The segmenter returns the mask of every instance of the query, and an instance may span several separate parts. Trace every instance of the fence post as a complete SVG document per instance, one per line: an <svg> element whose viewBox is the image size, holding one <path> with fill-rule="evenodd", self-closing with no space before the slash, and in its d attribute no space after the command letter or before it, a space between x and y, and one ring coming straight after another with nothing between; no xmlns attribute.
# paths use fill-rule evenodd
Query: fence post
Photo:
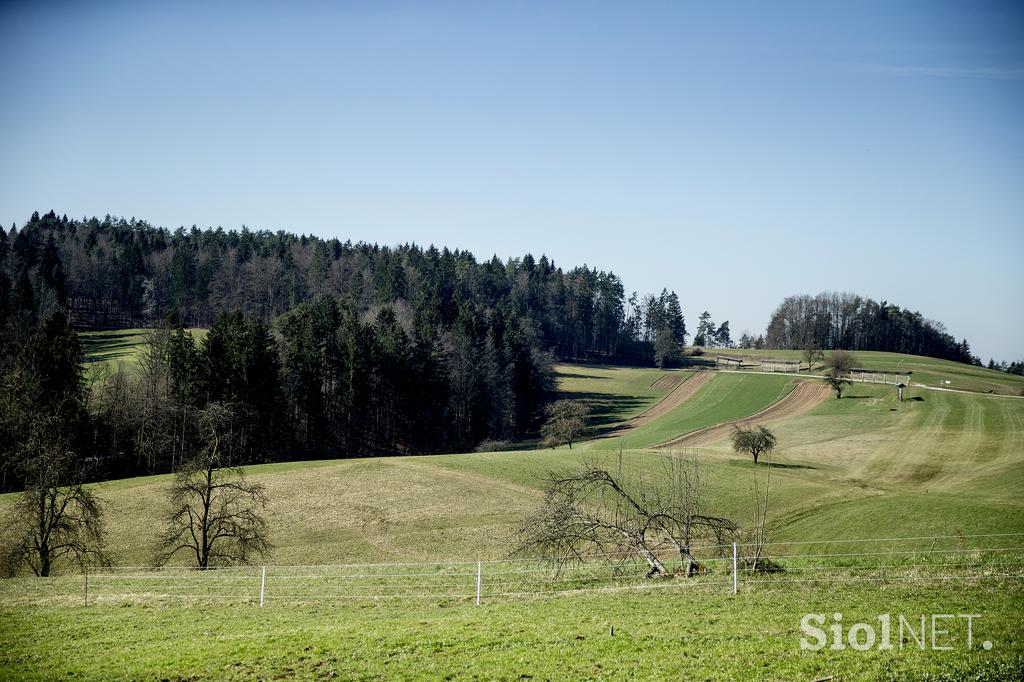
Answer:
<svg viewBox="0 0 1024 682"><path fill-rule="evenodd" d="M476 605L480 607L481 601L482 573L482 561L478 561L477 579L476 588Z"/></svg>
<svg viewBox="0 0 1024 682"><path fill-rule="evenodd" d="M260 599L260 607L262 608L264 605L265 588L266 578L266 568L265 564L262 568L261 580Z"/></svg>
<svg viewBox="0 0 1024 682"><path fill-rule="evenodd" d="M737 594L738 590L738 554L737 543L733 542L733 595Z"/></svg>

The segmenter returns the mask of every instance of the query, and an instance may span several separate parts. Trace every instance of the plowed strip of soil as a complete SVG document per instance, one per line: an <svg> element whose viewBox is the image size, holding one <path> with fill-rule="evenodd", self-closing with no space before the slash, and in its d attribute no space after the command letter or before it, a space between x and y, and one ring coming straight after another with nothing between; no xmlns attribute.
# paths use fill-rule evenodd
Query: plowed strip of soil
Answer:
<svg viewBox="0 0 1024 682"><path fill-rule="evenodd" d="M700 389L711 378L712 373L708 371L700 371L685 375L674 373L660 379L652 385L663 387L666 385L661 382L672 379L675 387L659 402L640 414L634 417L618 428L607 433L602 437L618 437L630 431L634 430L667 413L678 407Z"/></svg>
<svg viewBox="0 0 1024 682"><path fill-rule="evenodd" d="M657 387L670 390L692 377L692 374L681 372L673 372L665 374L651 384L652 387Z"/></svg>
<svg viewBox="0 0 1024 682"><path fill-rule="evenodd" d="M803 381L781 399L759 412L741 419L697 430L674 439L656 447L691 447L708 444L728 437L735 427L792 417L802 414L812 409L830 396L830 388L822 382L810 381Z"/></svg>

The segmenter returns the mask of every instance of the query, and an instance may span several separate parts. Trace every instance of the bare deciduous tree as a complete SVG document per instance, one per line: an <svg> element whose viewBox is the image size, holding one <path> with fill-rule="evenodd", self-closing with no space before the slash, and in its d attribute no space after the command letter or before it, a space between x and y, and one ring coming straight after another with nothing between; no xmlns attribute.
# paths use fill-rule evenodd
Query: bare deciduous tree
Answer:
<svg viewBox="0 0 1024 682"><path fill-rule="evenodd" d="M750 555L744 562L753 570L761 570L771 564L764 559L764 547L767 541L768 529L768 516L770 504L771 456L771 448L765 452L767 458L766 467L757 467L753 469L751 483L752 523L748 534ZM762 484L760 472L763 468L764 474Z"/></svg>
<svg viewBox="0 0 1024 682"><path fill-rule="evenodd" d="M231 448L231 409L221 404L212 404L200 413L200 427L206 436L206 445L195 458L180 468L169 491L171 510L166 518L165 530L160 539L156 563L163 564L176 554L183 551L192 556L198 568L205 569L214 565L249 563L255 557L266 557L271 549L266 524L260 512L268 504L263 485L247 481L241 468L226 466Z"/></svg>
<svg viewBox="0 0 1024 682"><path fill-rule="evenodd" d="M831 353L826 364L825 381L835 391L837 399L840 399L844 386L853 384L848 377L851 371L856 365L857 361L854 355L848 351L840 350L836 350Z"/></svg>
<svg viewBox="0 0 1024 682"><path fill-rule="evenodd" d="M7 511L3 523L3 536L0 541L0 572L11 577L26 567L39 577L48 577L58 561L68 560L83 568L89 564L110 565L105 549L102 501L82 483L81 468L64 438L53 435L58 431L49 419L39 419L24 445L21 461L26 487Z"/></svg>
<svg viewBox="0 0 1024 682"><path fill-rule="evenodd" d="M693 554L698 543L708 540L718 548L736 533L737 526L727 518L706 514L703 509L701 490L701 471L696 455L670 454L664 458L659 476L645 482L642 469L635 467L632 475L623 474L621 452L615 472L600 463L589 463L575 471L549 474L543 503L537 511L524 520L519 530L519 553L543 556L559 564L579 560L596 553L611 560L637 557L648 565L647 577L669 576L664 557L666 552L677 554L687 577L700 568Z"/></svg>
<svg viewBox="0 0 1024 682"><path fill-rule="evenodd" d="M823 362L825 358L824 353L818 345L814 343L810 343L803 349L803 357L808 365L808 372L812 371L815 364Z"/></svg>

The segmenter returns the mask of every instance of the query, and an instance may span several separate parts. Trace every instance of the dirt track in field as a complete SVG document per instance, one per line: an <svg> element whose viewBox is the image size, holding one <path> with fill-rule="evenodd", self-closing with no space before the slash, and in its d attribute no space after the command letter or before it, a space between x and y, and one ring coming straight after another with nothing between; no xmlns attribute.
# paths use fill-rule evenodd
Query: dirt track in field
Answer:
<svg viewBox="0 0 1024 682"><path fill-rule="evenodd" d="M603 437L617 437L641 427L675 409L687 400L711 378L712 373L708 371L698 371L691 374L671 373L657 380L652 386L671 389L669 393L660 401L642 413L634 417L618 428L607 433Z"/></svg>
<svg viewBox="0 0 1024 682"><path fill-rule="evenodd" d="M694 378L692 374L680 372L672 372L665 374L651 384L652 387L657 387L671 390L689 379Z"/></svg>
<svg viewBox="0 0 1024 682"><path fill-rule="evenodd" d="M657 446L661 448L672 447L691 447L709 444L727 437L737 427L797 416L811 410L830 396L831 390L826 384L814 381L802 381L783 398L757 413L741 419L697 430Z"/></svg>

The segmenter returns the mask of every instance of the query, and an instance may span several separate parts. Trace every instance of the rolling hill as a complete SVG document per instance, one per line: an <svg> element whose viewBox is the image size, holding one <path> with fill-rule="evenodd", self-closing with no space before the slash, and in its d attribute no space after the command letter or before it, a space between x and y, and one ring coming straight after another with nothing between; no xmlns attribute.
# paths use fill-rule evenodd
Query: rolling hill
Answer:
<svg viewBox="0 0 1024 682"><path fill-rule="evenodd" d="M279 463L248 467L248 474L266 485L271 501L268 517L276 544L276 563L308 563L499 558L508 554L513 529L539 498L544 473L585 460L613 457L622 449L630 466L655 470L662 455L656 447L686 434L762 414L808 379L753 373L707 372L699 387L679 403L630 428L691 378L690 372L566 364L557 366L561 394L591 404L595 437L572 448ZM892 387L857 383L842 400L825 399L798 413L769 421L778 436L773 510L779 537L793 539L825 537L840 530L845 537L871 537L878 524L857 522L860 515L873 520L890 513L907 535L938 531L995 532L1024 527L1024 505L1018 495L1024 484L1024 400L993 395L914 389L909 400L899 403ZM147 561L151 549L139 541L160 519L166 475L101 483L96 488L109 503L111 545L120 563L137 564ZM716 507L741 521L748 516L750 463L731 453L725 429L719 429L699 447ZM920 368L931 377L959 376L1011 392L1017 377L943 361L879 354L871 362ZM125 362L141 334L99 335L108 345L87 341L92 359Z"/></svg>
<svg viewBox="0 0 1024 682"><path fill-rule="evenodd" d="M349 564L397 580L423 562L472 561L505 559L515 544L515 528L540 499L544 474L582 462L622 457L623 467L656 477L668 451L696 446L703 465L708 505L746 525L750 516L750 482L756 467L728 447L729 424L766 417L780 440L772 461L772 539L810 557L842 540L844 552L866 551L902 561L911 573L936 542L852 543L846 540L1017 533L1024 527L1024 400L1012 397L1016 379L938 361L895 357L870 360L915 367L936 380L949 375L978 390L995 390L1004 396L914 388L901 404L892 386L857 384L840 401L820 394L820 381L784 375L572 365L557 366L561 394L592 406L592 438L571 448L290 462L247 467L247 474L265 485L270 501L266 514L275 548L272 562L300 572L316 572L318 565ZM1024 671L1019 629L1020 582L971 581L981 555L969 552L948 561L964 578L956 583L889 580L884 583L802 583L796 566L775 585L729 595L720 573L673 593L584 591L560 598L509 598L473 608L469 581L466 599L281 603L263 609L210 597L182 603L117 601L87 608L70 604L81 598L81 577L0 580L0 678L45 679L60 674L109 679L193 676L228 679L283 677L320 678L517 677L523 669L541 677L613 678L634 675L640 665L670 676L734 677L758 669L771 679L970 677L1001 680ZM800 617L813 609L870 622L879 613L984 613L981 632L998 643L993 655L959 650L938 655L911 647L897 652L800 652ZM110 548L120 566L146 565L152 550L148 543L163 514L169 475L96 483L95 490L106 502ZM130 362L133 337L112 335L89 348L94 361ZM779 409L803 392L818 395L797 409ZM233 579L227 574L209 576L213 588ZM691 433L693 440L665 445ZM246 583L257 589L257 572Z"/></svg>

